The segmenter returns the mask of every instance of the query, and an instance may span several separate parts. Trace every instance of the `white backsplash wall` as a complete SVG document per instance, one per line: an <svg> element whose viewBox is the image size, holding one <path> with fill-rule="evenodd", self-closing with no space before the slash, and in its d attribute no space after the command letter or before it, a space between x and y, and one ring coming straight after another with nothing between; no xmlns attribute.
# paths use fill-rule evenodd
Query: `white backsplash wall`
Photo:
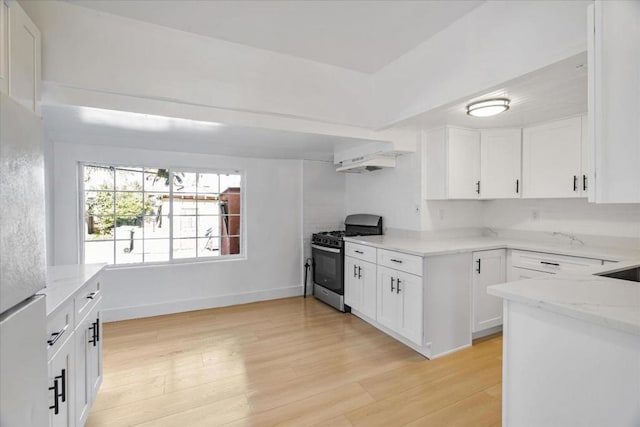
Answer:
<svg viewBox="0 0 640 427"><path fill-rule="evenodd" d="M302 211L303 255L305 259L311 256L310 243L311 235L316 232L343 229L346 214L345 197L345 188L346 182L344 174L335 172L335 167L331 162L309 161L302 161L302 188L303 202Z"/></svg>
<svg viewBox="0 0 640 427"><path fill-rule="evenodd" d="M499 229L552 232L557 231L566 233L577 234L640 238L640 205L628 204L590 204L584 199L522 199L520 200L498 200L482 202L483 206L484 226Z"/></svg>
<svg viewBox="0 0 640 427"><path fill-rule="evenodd" d="M419 211L422 207L420 182L421 178L420 153L413 153L397 157L397 167L359 174L346 174L346 206L347 214L367 213L383 216L383 228L391 228L415 230L421 230L421 219Z"/></svg>

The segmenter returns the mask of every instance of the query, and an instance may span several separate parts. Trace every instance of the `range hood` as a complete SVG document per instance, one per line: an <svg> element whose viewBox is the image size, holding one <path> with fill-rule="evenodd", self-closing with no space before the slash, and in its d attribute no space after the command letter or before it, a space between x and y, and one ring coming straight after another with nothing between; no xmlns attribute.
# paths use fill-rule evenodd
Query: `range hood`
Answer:
<svg viewBox="0 0 640 427"><path fill-rule="evenodd" d="M376 155L378 156L365 157L367 156L358 157L340 162L336 170L337 172L354 173L362 173L369 172L385 168L392 168L396 166L396 161L395 157Z"/></svg>

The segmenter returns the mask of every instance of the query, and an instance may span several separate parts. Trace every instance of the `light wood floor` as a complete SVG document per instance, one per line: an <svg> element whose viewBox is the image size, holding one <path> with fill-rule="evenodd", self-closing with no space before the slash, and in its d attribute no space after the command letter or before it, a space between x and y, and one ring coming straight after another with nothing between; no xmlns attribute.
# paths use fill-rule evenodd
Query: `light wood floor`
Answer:
<svg viewBox="0 0 640 427"><path fill-rule="evenodd" d="M499 426L501 422L501 358L502 336L495 336L477 343L471 348L431 362L352 315L342 314L311 298L292 298L259 303L104 324L104 381L88 420L87 426L259 426L283 425L298 426L475 426Z"/></svg>

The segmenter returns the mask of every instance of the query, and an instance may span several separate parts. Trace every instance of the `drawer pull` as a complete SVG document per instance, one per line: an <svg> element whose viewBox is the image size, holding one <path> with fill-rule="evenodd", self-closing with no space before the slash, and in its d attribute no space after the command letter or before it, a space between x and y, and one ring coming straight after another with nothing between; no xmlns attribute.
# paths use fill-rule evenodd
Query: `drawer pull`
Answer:
<svg viewBox="0 0 640 427"><path fill-rule="evenodd" d="M58 332L54 332L51 334L51 338L48 340L47 341L48 345L51 346L55 345L55 344L64 333L66 330L68 326L67 324L64 328L63 328Z"/></svg>
<svg viewBox="0 0 640 427"><path fill-rule="evenodd" d="M53 386L48 388L49 390L54 392L54 402L52 406L49 406L49 409L53 409L56 416L59 412L59 404L58 397L59 399L58 386L58 379L54 379L54 384Z"/></svg>
<svg viewBox="0 0 640 427"><path fill-rule="evenodd" d="M390 261L397 263L401 263L400 264L404 262L401 260L394 259L390 259Z"/></svg>
<svg viewBox="0 0 640 427"><path fill-rule="evenodd" d="M58 396L61 397L61 401L64 402L66 401L66 371L67 370L63 369L61 371L61 375L55 377L56 380L60 379L61 383L61 394Z"/></svg>
<svg viewBox="0 0 640 427"><path fill-rule="evenodd" d="M364 254L364 252L359 250L354 250L354 252L360 254Z"/></svg>
<svg viewBox="0 0 640 427"><path fill-rule="evenodd" d="M360 279L361 277L361 268L362 267L358 266L358 273L357 278Z"/></svg>
<svg viewBox="0 0 640 427"><path fill-rule="evenodd" d="M94 298L97 293L98 292L93 292L89 293L86 297L88 299L92 299L90 300L94 299Z"/></svg>
<svg viewBox="0 0 640 427"><path fill-rule="evenodd" d="M561 265L558 263L548 262L544 261L540 261L541 264L553 266L559 267Z"/></svg>
<svg viewBox="0 0 640 427"><path fill-rule="evenodd" d="M401 290L400 285L401 281L399 278L395 280L397 281L397 282L396 292L398 295Z"/></svg>

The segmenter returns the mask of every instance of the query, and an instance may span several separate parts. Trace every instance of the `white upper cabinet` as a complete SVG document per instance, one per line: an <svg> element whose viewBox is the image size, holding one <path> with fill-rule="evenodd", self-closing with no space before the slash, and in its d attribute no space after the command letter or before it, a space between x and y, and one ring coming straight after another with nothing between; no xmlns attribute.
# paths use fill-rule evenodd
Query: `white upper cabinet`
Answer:
<svg viewBox="0 0 640 427"><path fill-rule="evenodd" d="M482 130L480 134L480 189L480 198L487 199L519 198L521 193L521 154L522 149L521 138L521 128L515 129L504 129Z"/></svg>
<svg viewBox="0 0 640 427"><path fill-rule="evenodd" d="M640 23L640 1L610 1L596 0L594 5L589 7L588 20L588 83L589 101L588 132L589 182L589 200L598 203L619 203L640 202Z"/></svg>
<svg viewBox="0 0 640 427"><path fill-rule="evenodd" d="M36 114L40 115L40 107L39 103L40 95L41 65L41 35L39 30L15 0L1 0L2 4L0 20L0 33L2 38L0 42L0 89Z"/></svg>
<svg viewBox="0 0 640 427"><path fill-rule="evenodd" d="M581 116L568 119L561 120L523 129L523 198L566 198L583 197L582 186L582 171L581 166L582 160L582 131Z"/></svg>
<svg viewBox="0 0 640 427"><path fill-rule="evenodd" d="M426 199L479 199L480 184L480 133L476 130L472 130L452 127L448 127L427 131L424 149L424 156L426 171Z"/></svg>

